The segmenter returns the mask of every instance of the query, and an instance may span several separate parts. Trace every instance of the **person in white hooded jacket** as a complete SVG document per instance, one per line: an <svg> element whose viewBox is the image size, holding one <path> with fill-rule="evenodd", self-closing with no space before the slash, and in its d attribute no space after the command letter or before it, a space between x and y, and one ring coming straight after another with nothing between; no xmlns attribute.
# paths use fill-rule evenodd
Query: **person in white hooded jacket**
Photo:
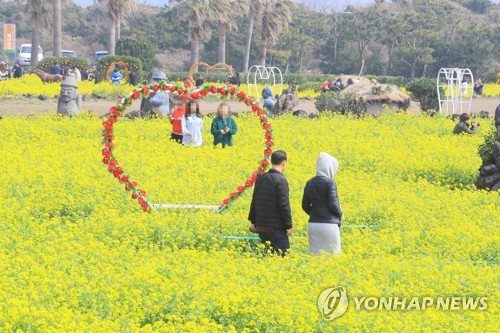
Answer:
<svg viewBox="0 0 500 333"><path fill-rule="evenodd" d="M317 158L316 167L316 176L309 180L305 187L302 202L302 209L309 215L308 232L309 248L311 253L318 255L323 251L329 253L341 253L340 232L340 228L343 212L340 205L337 189L337 185L333 179L338 169L339 165L337 160L327 153L321 152Z"/></svg>

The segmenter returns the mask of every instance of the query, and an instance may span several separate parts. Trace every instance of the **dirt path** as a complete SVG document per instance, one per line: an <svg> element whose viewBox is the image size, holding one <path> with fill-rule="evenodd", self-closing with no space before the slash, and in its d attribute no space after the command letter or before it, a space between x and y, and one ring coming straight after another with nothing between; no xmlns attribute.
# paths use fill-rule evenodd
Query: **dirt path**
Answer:
<svg viewBox="0 0 500 333"><path fill-rule="evenodd" d="M50 112L56 112L57 106L57 99L40 100L35 97L31 98L19 97L5 97L0 99L0 116L12 116L19 117ZM82 102L82 109L95 112L100 115L107 113L110 107L114 105L115 101L110 99L89 99ZM500 103L500 97L494 98L478 98L473 100L471 109L472 113L478 113L481 111L487 111L493 116L496 108ZM200 100L200 109L205 113L209 113L216 112L219 101L212 101ZM314 100L302 99L299 104L295 109L297 110L301 109L309 113L316 113L317 111L314 105ZM229 101L232 111L236 112L249 109L239 101ZM129 110L138 110L140 104L137 100Z"/></svg>

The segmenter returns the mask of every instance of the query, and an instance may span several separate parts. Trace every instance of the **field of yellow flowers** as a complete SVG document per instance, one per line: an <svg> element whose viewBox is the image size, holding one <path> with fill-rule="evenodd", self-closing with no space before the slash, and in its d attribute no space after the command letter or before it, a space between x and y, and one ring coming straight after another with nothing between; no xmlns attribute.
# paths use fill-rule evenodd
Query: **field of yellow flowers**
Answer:
<svg viewBox="0 0 500 333"><path fill-rule="evenodd" d="M480 162L476 149L493 123L483 122L476 136L452 136L453 122L444 118L389 113L378 118L350 119L342 116L323 116L317 119L297 119L290 116L272 120L276 148L288 151L289 162L285 174L289 182L295 232L291 239L292 252L285 258L264 255L258 245L222 236L249 236L247 218L251 189L220 215L211 211L163 210L144 213L102 164L101 145L102 120L88 113L66 119L53 114L0 120L0 199L0 332L390 332L439 331L495 332L498 324L498 266L500 195L476 190L473 185ZM148 198L155 203L217 205L262 159L262 128L254 115L242 114L236 119L239 127L234 148L213 149L209 132L210 118L205 119L204 146L194 150L169 142L170 126L165 119L141 120L122 120L115 125L115 153L131 175L148 191ZM337 157L341 166L336 178L345 217L341 230L343 255L314 257L308 254L307 217L300 207L302 192L307 180L315 174L315 158L321 150ZM488 298L486 311L427 309L423 311L357 310L352 298L365 296L434 297L468 296ZM350 305L344 315L332 321L323 320L315 302L324 289L339 286L346 287Z"/></svg>
<svg viewBox="0 0 500 333"><path fill-rule="evenodd" d="M32 94L46 96L52 98L59 95L60 89L60 83L44 83L34 74L24 76L20 79L16 79L0 81L0 97L5 96ZM128 84L123 84L119 86L111 84L110 82L101 82L95 85L93 81L80 81L78 84L78 92L83 95L94 95L106 96L125 95L134 88ZM489 83L484 85L483 96L492 97L500 96L500 84ZM320 84L317 89L299 90L297 94L299 98L316 98L320 93ZM254 86L251 87L251 94L256 96L255 91L260 95L260 93L266 85L258 84L256 90ZM248 86L242 83L241 89L246 92L248 91ZM280 94L281 86L277 85L274 92ZM288 88L288 84L284 84L282 88L284 89Z"/></svg>

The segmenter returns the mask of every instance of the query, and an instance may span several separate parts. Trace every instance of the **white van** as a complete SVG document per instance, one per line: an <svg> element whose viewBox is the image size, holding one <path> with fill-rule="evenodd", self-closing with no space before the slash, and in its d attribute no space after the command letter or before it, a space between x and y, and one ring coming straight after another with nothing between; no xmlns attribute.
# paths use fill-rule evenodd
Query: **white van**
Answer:
<svg viewBox="0 0 500 333"><path fill-rule="evenodd" d="M27 66L31 65L31 44L22 44L18 51L17 59L20 65L23 66ZM42 48L38 45L38 61L44 60L43 59L43 52Z"/></svg>
<svg viewBox="0 0 500 333"><path fill-rule="evenodd" d="M95 66L100 59L108 55L108 51L97 51L92 54L91 61L91 65L94 66Z"/></svg>
<svg viewBox="0 0 500 333"><path fill-rule="evenodd" d="M77 56L75 51L69 50L62 50L62 57L75 57Z"/></svg>

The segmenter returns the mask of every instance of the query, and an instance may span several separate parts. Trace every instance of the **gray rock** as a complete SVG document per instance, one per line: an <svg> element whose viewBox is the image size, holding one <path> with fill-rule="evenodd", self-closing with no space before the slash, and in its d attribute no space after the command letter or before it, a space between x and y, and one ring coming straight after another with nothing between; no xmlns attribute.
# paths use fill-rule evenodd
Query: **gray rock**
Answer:
<svg viewBox="0 0 500 333"><path fill-rule="evenodd" d="M491 175L492 174L500 171L500 169L494 164L487 164L489 165L482 166L480 169L480 175L483 176Z"/></svg>
<svg viewBox="0 0 500 333"><path fill-rule="evenodd" d="M292 112L293 116L302 117L308 117L308 113L306 111L302 110L297 110Z"/></svg>
<svg viewBox="0 0 500 333"><path fill-rule="evenodd" d="M499 181L500 183L500 171L495 173L484 177L480 175L477 177L476 184L475 184L478 189L490 189L494 187Z"/></svg>
<svg viewBox="0 0 500 333"><path fill-rule="evenodd" d="M499 191L500 189L500 181L498 182L492 187L491 187L490 191Z"/></svg>
<svg viewBox="0 0 500 333"><path fill-rule="evenodd" d="M492 153L496 163L495 163L498 168L500 169L500 142L496 141L495 141L492 148Z"/></svg>
<svg viewBox="0 0 500 333"><path fill-rule="evenodd" d="M489 118L490 116L488 111L480 111L478 115L481 118Z"/></svg>

